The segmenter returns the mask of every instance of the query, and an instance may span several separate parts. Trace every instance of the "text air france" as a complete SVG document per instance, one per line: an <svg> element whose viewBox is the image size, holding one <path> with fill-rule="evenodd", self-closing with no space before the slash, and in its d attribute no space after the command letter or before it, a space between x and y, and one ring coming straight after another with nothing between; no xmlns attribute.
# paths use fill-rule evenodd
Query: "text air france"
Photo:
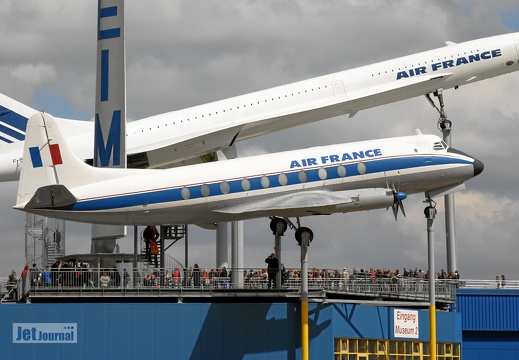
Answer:
<svg viewBox="0 0 519 360"><path fill-rule="evenodd" d="M330 164L361 159L372 158L382 156L382 150L378 149L372 149L339 154L334 154L324 155L320 157L312 158L306 158L302 159L292 160L290 164L290 168L297 168L309 166L329 165Z"/></svg>
<svg viewBox="0 0 519 360"><path fill-rule="evenodd" d="M446 69L455 67L471 63L488 60L489 59L502 56L501 49L494 49L496 50L485 51L480 53L470 54L471 55L457 57L456 59L450 59L442 61L435 62L427 66L422 66L416 67L408 70L397 72L397 79L398 80L428 73L429 72L434 72L442 69Z"/></svg>

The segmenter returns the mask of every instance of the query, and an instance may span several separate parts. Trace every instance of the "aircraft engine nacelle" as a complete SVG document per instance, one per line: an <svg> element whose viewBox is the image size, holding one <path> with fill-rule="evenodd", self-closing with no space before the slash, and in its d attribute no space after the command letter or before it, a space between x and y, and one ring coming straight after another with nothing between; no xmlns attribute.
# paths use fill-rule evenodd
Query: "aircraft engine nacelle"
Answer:
<svg viewBox="0 0 519 360"><path fill-rule="evenodd" d="M361 211L385 208L391 207L395 201L395 193L390 189L380 189L375 188L371 189L361 189L353 191L347 191L351 194L355 191L356 195L350 195L350 201L337 205L337 210L344 212Z"/></svg>

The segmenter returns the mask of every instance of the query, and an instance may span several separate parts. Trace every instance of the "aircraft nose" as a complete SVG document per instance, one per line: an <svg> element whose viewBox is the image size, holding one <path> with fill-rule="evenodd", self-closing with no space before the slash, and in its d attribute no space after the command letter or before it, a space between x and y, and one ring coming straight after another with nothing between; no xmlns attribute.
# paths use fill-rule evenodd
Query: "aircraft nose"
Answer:
<svg viewBox="0 0 519 360"><path fill-rule="evenodd" d="M484 168L484 164L479 160L463 152L451 147L449 147L447 151L451 153L462 155L473 159L474 160L473 165L474 173L474 177L478 175L482 172Z"/></svg>
<svg viewBox="0 0 519 360"><path fill-rule="evenodd" d="M476 159L474 159L473 168L474 166L474 177L480 174L484 169L484 165L480 160Z"/></svg>

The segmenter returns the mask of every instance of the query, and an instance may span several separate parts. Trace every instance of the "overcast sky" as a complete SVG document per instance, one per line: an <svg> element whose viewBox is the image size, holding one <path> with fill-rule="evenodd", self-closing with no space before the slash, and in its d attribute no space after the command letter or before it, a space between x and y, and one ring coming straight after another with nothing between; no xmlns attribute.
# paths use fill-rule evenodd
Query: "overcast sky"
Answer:
<svg viewBox="0 0 519 360"><path fill-rule="evenodd" d="M305 1L128 1L126 3L127 113L129 120L141 118L414 53L444 46L445 41L460 42L519 30L519 4L515 1L474 2L470 1ZM453 121L452 146L483 160L486 169L480 176L468 182L466 191L455 194L456 214L457 260L462 278L492 279L503 273L510 279L519 279L518 251L519 217L518 154L519 150L519 72L445 91L447 116ZM97 1L55 1L3 0L0 5L0 92L35 108L62 117L90 120L94 112ZM408 217L395 222L392 213L385 210L302 219L302 224L313 229L315 234L309 255L309 266L333 268L427 268L427 240L423 196L414 194L404 202ZM438 114L423 97L359 112L351 119L343 116L238 143L238 150L243 156L305 147L412 134L417 127L424 133L440 134L436 127ZM1 228L0 277L6 277L12 268L22 270L24 263L24 213L13 210L17 183L0 183L0 224ZM267 218L245 222L245 266L261 267L274 245ZM190 262L206 267L215 266L215 233L190 227ZM90 225L67 223L66 253L90 252ZM436 269L446 268L443 200L439 199L435 227ZM299 249L290 230L283 239L284 263L286 267L299 267ZM167 253L183 262L184 246L176 243ZM133 240L129 237L118 240L121 250L132 252Z"/></svg>

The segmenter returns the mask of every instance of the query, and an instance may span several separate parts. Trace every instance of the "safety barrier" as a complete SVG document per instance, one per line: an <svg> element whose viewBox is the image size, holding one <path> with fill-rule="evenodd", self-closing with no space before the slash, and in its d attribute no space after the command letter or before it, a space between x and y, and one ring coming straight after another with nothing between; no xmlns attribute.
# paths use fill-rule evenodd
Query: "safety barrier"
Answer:
<svg viewBox="0 0 519 360"><path fill-rule="evenodd" d="M27 282L25 291L21 289L17 294L36 295L43 293L65 292L70 295L79 296L83 293L100 293L118 291L129 291L138 296L179 291L204 294L204 293L217 291L242 293L258 292L265 293L273 292L298 293L301 287L301 281L296 271L283 271L281 287L272 285L269 289L268 269L239 269L236 276L232 277L230 272L225 269L206 270L202 269L183 269L176 272L175 269L126 269L68 268L54 270L42 275L36 283ZM335 293L344 295L367 296L375 297L380 296L397 299L428 301L428 280L421 278L379 275L370 277L366 274L354 274L346 278L334 274L333 270L321 269L318 276L316 272L309 272L308 288L309 292L320 292ZM444 301L451 302L455 300L455 293L460 281L452 280L436 280L436 297Z"/></svg>

